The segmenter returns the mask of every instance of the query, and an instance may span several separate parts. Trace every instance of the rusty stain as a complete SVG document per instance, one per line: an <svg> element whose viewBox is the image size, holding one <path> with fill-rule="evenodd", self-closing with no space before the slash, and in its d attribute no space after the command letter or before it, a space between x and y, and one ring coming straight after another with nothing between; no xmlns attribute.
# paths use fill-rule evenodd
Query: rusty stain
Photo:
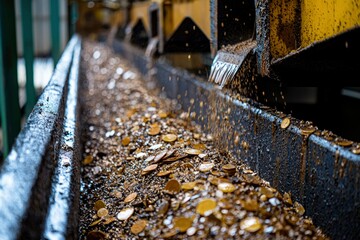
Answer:
<svg viewBox="0 0 360 240"><path fill-rule="evenodd" d="M305 180L306 170L306 163L307 145L307 137L303 137L301 148L300 157L300 197L302 198L304 195Z"/></svg>

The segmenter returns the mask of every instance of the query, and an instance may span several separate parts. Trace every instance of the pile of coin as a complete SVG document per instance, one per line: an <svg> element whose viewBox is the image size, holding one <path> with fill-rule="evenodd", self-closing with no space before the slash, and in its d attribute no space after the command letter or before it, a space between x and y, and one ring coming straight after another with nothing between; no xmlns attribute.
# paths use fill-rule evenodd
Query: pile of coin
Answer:
<svg viewBox="0 0 360 240"><path fill-rule="evenodd" d="M158 92L149 91L145 86L146 80L123 60L114 54L106 47L97 43L85 42L82 57L81 75L84 87L79 90L83 100L84 130L83 140L84 146L82 174L79 239L165 239L172 238L205 239L327 239L320 229L314 226L311 219L305 216L306 210L300 203L293 200L290 193L280 193L256 173L238 159L233 158L230 154L214 145L212 136L204 132L189 119L189 114L180 112L175 101L159 97Z"/></svg>

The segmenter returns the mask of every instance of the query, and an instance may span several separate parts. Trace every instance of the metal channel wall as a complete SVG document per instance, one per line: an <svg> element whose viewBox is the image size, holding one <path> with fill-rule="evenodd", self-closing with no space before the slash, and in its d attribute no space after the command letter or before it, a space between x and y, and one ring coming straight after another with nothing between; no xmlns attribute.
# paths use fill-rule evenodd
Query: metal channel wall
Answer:
<svg viewBox="0 0 360 240"><path fill-rule="evenodd" d="M293 198L303 204L306 210L306 215L311 216L315 224L322 227L329 236L334 239L357 239L360 233L360 156L353 154L350 150L334 144L315 134L305 136L301 134L300 121L295 119L291 119L291 125L286 129L280 128L283 114L247 100L243 101L232 99L207 82L207 79L202 79L183 70L175 68L163 60L147 59L142 51L124 43L115 43L114 47L122 56L134 64L143 74L147 74L148 70L146 66L153 66L152 72L156 72L154 78L169 98L177 98L182 105L183 109L193 113L194 119L210 133L214 135L217 143L220 147L230 150L238 159L246 163L259 173L261 177L268 181L282 192L291 192Z"/></svg>
<svg viewBox="0 0 360 240"><path fill-rule="evenodd" d="M40 97L18 137L11 151L0 167L0 218L2 222L0 226L0 239L77 239L77 229L79 202L80 169L79 162L80 153L78 117L79 107L77 103L78 74L80 57L81 40L75 35L71 40L58 63L50 81Z"/></svg>

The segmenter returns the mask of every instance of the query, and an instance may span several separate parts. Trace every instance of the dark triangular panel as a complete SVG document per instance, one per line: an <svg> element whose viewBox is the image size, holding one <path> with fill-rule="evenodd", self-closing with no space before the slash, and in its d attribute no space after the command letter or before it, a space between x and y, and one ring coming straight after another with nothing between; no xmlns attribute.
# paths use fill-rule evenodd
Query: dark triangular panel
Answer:
<svg viewBox="0 0 360 240"><path fill-rule="evenodd" d="M141 19L139 19L137 23L135 25L132 30L132 33L130 41L131 43L141 47L142 48L146 48L149 38L143 23Z"/></svg>
<svg viewBox="0 0 360 240"><path fill-rule="evenodd" d="M197 25L188 17L183 20L183 21L167 42L166 41L165 48L165 52L210 52L210 41Z"/></svg>

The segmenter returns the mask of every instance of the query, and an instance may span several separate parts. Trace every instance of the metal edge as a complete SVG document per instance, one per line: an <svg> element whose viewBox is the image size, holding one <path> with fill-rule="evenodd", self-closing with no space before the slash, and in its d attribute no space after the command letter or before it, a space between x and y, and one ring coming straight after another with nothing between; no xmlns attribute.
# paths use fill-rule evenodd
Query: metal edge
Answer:
<svg viewBox="0 0 360 240"><path fill-rule="evenodd" d="M65 89L65 85L71 63L74 46L78 40L77 37L73 37L66 48L55 70L49 83L43 92L28 119L24 127L18 136L14 145L11 151L1 167L0 172L0 218L3 222L0 226L0 235L2 239L16 239L24 232L23 223L34 215L33 222L41 225L41 221L37 217L41 216L45 212L41 209L31 209L33 203L40 204L46 203L45 196L38 196L42 194L40 189L35 188L42 184L43 176L51 175L52 168L54 164L51 160L52 155L51 151L56 148L56 137L59 133L56 127L62 119L61 113L64 107L63 96ZM27 236L28 239L34 236ZM43 226L37 226L38 229Z"/></svg>
<svg viewBox="0 0 360 240"><path fill-rule="evenodd" d="M43 236L44 239L77 239L78 235L78 225L80 181L80 158L81 150L79 139L80 134L79 117L78 90L81 45L81 41L78 41L74 48L74 54L68 82L68 89L65 106L64 120L62 125L63 129L60 141L60 149L57 161L57 165L55 171L52 182L50 200L47 217L45 223L45 230Z"/></svg>

